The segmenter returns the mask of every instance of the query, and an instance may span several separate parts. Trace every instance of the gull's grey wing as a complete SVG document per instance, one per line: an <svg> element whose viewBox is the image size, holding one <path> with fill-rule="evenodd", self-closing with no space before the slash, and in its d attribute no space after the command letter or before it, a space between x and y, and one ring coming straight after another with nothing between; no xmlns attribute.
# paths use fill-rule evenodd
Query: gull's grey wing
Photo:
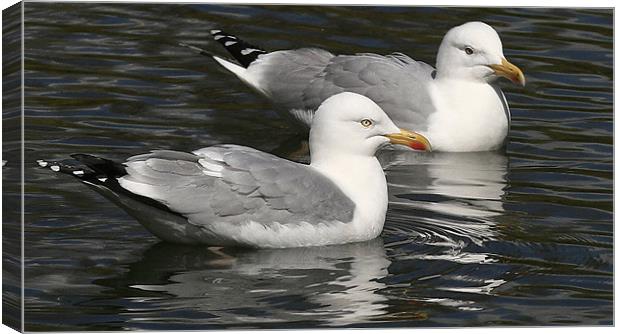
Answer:
<svg viewBox="0 0 620 334"><path fill-rule="evenodd" d="M326 51L318 49L300 49L297 50L280 51L260 56L257 62L248 68L256 74L261 88L268 92L275 103L287 109L314 110L328 97L344 91L359 93L372 99L398 124L408 124L415 125L417 130L424 130L428 117L434 110L428 87L433 78L434 67L421 62L416 61L403 54L397 53L386 56L374 54L364 54L335 56Z"/></svg>
<svg viewBox="0 0 620 334"><path fill-rule="evenodd" d="M268 93L268 97L280 106L287 109L302 108L306 107L303 103L303 93L307 88L311 81L319 77L335 56L331 53L322 49L312 48L301 48L303 49L276 51L268 54L261 55L251 65L248 69L252 76L257 77L259 87ZM314 109L319 106L317 104Z"/></svg>
<svg viewBox="0 0 620 334"><path fill-rule="evenodd" d="M194 225L207 225L212 222L244 223L252 221L268 225L274 222L282 224L307 222L312 224L331 223L335 221L348 222L353 218L354 204L332 181L305 165L300 165L254 149L233 145L218 145L196 151L191 154L167 151L155 151L151 153L132 157L125 163L127 175L119 179L120 186L134 193L151 198L165 205L171 210L184 216Z"/></svg>
<svg viewBox="0 0 620 334"><path fill-rule="evenodd" d="M398 124L406 123L415 125L416 130L423 130L427 122L427 118L434 110L429 93L429 84L433 79L433 68L425 63L416 61L402 54L395 54L388 56L384 56L373 54L360 54L349 56L338 56L331 60L322 75L313 80L304 92L304 105L317 105L330 96L332 91L350 91L364 95L372 99L376 103Z"/></svg>

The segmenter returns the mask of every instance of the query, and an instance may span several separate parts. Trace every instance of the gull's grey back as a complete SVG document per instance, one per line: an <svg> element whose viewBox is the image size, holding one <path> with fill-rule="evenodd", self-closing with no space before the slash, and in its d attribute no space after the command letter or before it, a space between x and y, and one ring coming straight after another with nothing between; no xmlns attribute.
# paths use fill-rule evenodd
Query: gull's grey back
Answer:
<svg viewBox="0 0 620 334"><path fill-rule="evenodd" d="M260 56L247 70L258 78L259 86L268 93L275 104L287 111L295 109L314 111L327 98L335 94L346 91L362 94L372 99L398 124L413 124L420 130L425 130L428 115L434 111L428 90L428 82L433 80L433 67L422 62L416 61L403 54L397 53L386 56L368 53L364 54L336 56L324 50L305 48L296 50L278 51Z"/></svg>

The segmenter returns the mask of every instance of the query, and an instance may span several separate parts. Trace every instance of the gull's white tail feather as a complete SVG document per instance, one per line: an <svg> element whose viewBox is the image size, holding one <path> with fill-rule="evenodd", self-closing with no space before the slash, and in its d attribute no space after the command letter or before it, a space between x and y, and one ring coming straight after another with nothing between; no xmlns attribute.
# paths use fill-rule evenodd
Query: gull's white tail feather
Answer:
<svg viewBox="0 0 620 334"><path fill-rule="evenodd" d="M269 98L269 94L263 89L261 88L259 83L255 74L249 71L245 68L241 66L217 56L212 56L214 60L226 69L236 75L241 81L261 94Z"/></svg>

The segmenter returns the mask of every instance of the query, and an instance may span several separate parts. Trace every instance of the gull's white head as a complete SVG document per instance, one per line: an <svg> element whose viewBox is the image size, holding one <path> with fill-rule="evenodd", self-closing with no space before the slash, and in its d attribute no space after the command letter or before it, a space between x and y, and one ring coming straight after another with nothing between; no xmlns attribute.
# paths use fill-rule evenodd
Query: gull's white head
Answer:
<svg viewBox="0 0 620 334"><path fill-rule="evenodd" d="M437 56L437 76L441 78L449 78L469 80L484 82L489 82L500 76L519 84L524 85L525 81L524 75L520 69L506 60L503 54L502 43L496 31L490 26L481 22L469 22L453 28L446 33L439 48Z"/></svg>
<svg viewBox="0 0 620 334"><path fill-rule="evenodd" d="M373 156L380 147L389 143L403 145L418 150L430 150L430 144L425 137L415 132L399 129L378 105L368 98L357 93L344 92L332 96L324 101L316 111L311 128L309 143L312 160L320 155L356 155Z"/></svg>

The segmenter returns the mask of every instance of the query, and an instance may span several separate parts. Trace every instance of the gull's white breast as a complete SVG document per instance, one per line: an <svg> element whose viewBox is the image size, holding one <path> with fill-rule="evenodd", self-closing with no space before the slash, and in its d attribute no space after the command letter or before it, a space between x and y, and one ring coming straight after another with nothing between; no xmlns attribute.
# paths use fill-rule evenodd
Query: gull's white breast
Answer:
<svg viewBox="0 0 620 334"><path fill-rule="evenodd" d="M437 111L430 116L427 134L434 149L440 151L450 151L454 152L495 150L501 148L508 134L510 118L510 111L501 89L485 83L479 83L461 80L442 80L433 84L430 90L433 101Z"/></svg>

